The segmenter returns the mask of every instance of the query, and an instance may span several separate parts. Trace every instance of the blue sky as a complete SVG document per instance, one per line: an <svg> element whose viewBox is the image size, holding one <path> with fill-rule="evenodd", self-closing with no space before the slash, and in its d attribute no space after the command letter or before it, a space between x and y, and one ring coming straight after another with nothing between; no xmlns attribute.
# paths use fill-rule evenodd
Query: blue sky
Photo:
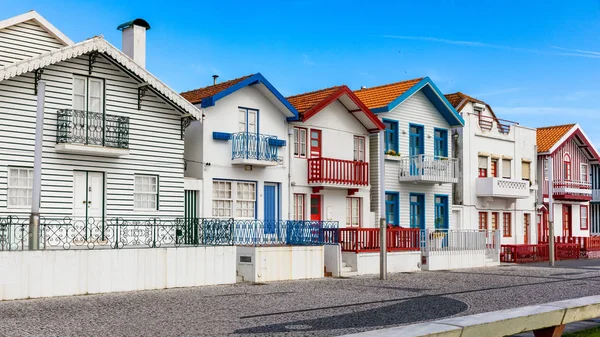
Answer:
<svg viewBox="0 0 600 337"><path fill-rule="evenodd" d="M499 116L533 127L578 121L596 144L600 144L600 49L600 0L554 1L354 1L125 1L101 0L85 1L1 0L1 20L34 8L75 42L100 34L119 48L121 44L120 32L115 29L119 24L138 17L146 19L153 27L148 33L148 69L176 90L183 91L211 84L215 72L221 81L261 71L285 96L345 83L354 89L429 75L444 93L461 91L488 102Z"/></svg>

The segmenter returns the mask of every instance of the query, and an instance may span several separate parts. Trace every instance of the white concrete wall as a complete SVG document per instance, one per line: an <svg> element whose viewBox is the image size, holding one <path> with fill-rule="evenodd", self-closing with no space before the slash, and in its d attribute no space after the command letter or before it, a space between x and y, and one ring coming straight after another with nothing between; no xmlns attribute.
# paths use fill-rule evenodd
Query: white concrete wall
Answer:
<svg viewBox="0 0 600 337"><path fill-rule="evenodd" d="M122 291L133 291L221 284L231 284L236 282L235 267L236 247L230 246L212 247L214 246L200 247L140 249L72 250L20 251L0 252L0 300L5 300L104 293Z"/></svg>
<svg viewBox="0 0 600 337"><path fill-rule="evenodd" d="M333 277L338 277L341 275L342 261L342 257L340 245L336 244L337 245L324 245L324 265L327 272L331 272Z"/></svg>
<svg viewBox="0 0 600 337"><path fill-rule="evenodd" d="M204 109L205 119L202 125L186 130L186 139L188 134L201 132L203 136L193 135L194 141L186 141L185 148L185 157L201 163L191 163L185 175L203 179L202 200L199 215L205 217L212 217L212 207L213 179L226 179L256 182L257 198L256 208L257 212L257 219L264 220L264 211L263 194L265 182L276 183L280 185L280 219L288 220L289 188L288 172L289 164L288 152L290 147L286 117L256 86L262 86L262 83L257 85L243 88L217 101L215 105ZM258 125L259 133L275 136L279 139L286 140L286 145L278 149L278 156L283 157L283 164L271 167L263 167L253 166L251 171L245 170L244 165L232 165L232 140L213 140L213 132L220 132L233 133L238 132L238 107L250 108L259 110Z"/></svg>
<svg viewBox="0 0 600 337"><path fill-rule="evenodd" d="M344 262L360 275L379 274L380 270L379 253L364 253L342 252L342 258ZM387 252L387 270L389 273L412 272L421 270L420 265L421 259L421 255L420 251L416 251L412 252Z"/></svg>
<svg viewBox="0 0 600 337"><path fill-rule="evenodd" d="M291 246L269 247L251 247L237 246L237 275L242 276L244 281L257 282L265 282L287 280L324 278L324 246ZM246 263L240 262L240 256L251 256L251 263Z"/></svg>
<svg viewBox="0 0 600 337"><path fill-rule="evenodd" d="M537 167L536 130L518 125L511 125L509 133L505 134L499 133L495 121L491 130L482 130L479 124L479 118L474 114L473 103L467 103L460 111L465 121L465 126L460 131L459 144L460 172L461 176L459 184L456 186L454 203L462 206L452 208L461 212L460 229L479 229L478 215L480 211L488 213L488 228L491 229L491 212L500 212L499 229L502 230L502 213L511 213L512 223L511 237L502 237L502 244L524 244L524 213L530 214L529 243L537 242L537 227L535 206L537 182ZM512 157L511 166L511 179L521 180L522 176L522 159L531 161L530 165L530 178L532 182L529 192L529 197L524 199L492 198L477 197L476 184L478 177L478 161L479 153L489 154L488 161L488 175L491 176L491 156L500 157L505 156ZM502 178L502 160L499 158L498 169L498 176ZM487 106L482 114L490 118L493 117Z"/></svg>
<svg viewBox="0 0 600 337"><path fill-rule="evenodd" d="M353 117L339 101L335 101L316 114L305 122L295 122L290 125L307 129L307 158L292 157L291 180L294 185L291 190L291 194L298 193L305 194L305 209L309 211L311 188L308 184L308 165L307 160L310 156L310 132L312 128L321 130L322 144L322 157L344 160L354 160L354 136L362 136L365 140L365 160L369 162L369 132L357 119ZM346 206L347 188L330 188L326 187L318 193L322 195L322 220L338 221L342 228L346 226ZM361 213L361 227L374 227L370 211L370 186L359 188L353 197L362 198ZM305 219L309 219L308 211ZM290 146L294 145L290 141Z"/></svg>
<svg viewBox="0 0 600 337"><path fill-rule="evenodd" d="M486 250L468 250L466 251L446 251L430 252L426 259L426 264L422 264L422 269L430 271L437 270L446 270L466 268L472 268L496 265L499 265L499 260L487 262L486 259Z"/></svg>

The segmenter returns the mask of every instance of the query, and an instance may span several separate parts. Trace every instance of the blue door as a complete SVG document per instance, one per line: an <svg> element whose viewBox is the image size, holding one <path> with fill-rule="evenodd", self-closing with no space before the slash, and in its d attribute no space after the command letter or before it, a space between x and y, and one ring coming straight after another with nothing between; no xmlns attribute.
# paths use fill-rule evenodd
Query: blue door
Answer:
<svg viewBox="0 0 600 337"><path fill-rule="evenodd" d="M399 192L386 192L385 194L386 220L387 224L393 226L399 226Z"/></svg>
<svg viewBox="0 0 600 337"><path fill-rule="evenodd" d="M410 193L410 228L419 228L423 230L425 229L424 208L424 194L416 194Z"/></svg>
<svg viewBox="0 0 600 337"><path fill-rule="evenodd" d="M264 187L264 225L264 234L275 234L276 223L278 219L277 194L277 190L276 185L272 184L265 184Z"/></svg>
<svg viewBox="0 0 600 337"><path fill-rule="evenodd" d="M410 125L409 140L409 153L411 166L410 167L410 171L411 175L416 175L420 174L421 163L424 159L418 156L424 154L423 135L423 126L415 125Z"/></svg>
<svg viewBox="0 0 600 337"><path fill-rule="evenodd" d="M435 229L447 230L449 226L448 223L448 197L444 195L435 195Z"/></svg>
<svg viewBox="0 0 600 337"><path fill-rule="evenodd" d="M447 134L447 130L441 129L437 129L437 127L434 131L434 153L435 159L438 159L442 157L448 157L448 149Z"/></svg>

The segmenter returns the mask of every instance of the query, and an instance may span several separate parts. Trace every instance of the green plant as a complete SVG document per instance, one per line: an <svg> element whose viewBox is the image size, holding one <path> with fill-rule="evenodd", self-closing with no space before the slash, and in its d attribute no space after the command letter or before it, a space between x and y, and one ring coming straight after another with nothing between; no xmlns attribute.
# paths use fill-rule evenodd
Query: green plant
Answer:
<svg viewBox="0 0 600 337"><path fill-rule="evenodd" d="M393 156L397 156L400 157L401 155L402 154L398 153L394 150L389 150L385 152L385 155Z"/></svg>

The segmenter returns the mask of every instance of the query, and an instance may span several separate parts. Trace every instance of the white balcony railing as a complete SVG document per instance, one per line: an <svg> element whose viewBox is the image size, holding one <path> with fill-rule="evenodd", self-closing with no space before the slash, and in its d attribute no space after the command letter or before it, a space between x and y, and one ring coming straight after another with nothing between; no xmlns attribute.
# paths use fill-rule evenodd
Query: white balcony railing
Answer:
<svg viewBox="0 0 600 337"><path fill-rule="evenodd" d="M564 180L555 180L553 184L554 190L554 195L565 196L573 196L592 197L591 183L586 181Z"/></svg>
<svg viewBox="0 0 600 337"><path fill-rule="evenodd" d="M492 177L488 177L486 178L477 178L476 183L476 193L478 197L512 198L517 199L525 198L529 197L530 182L516 179L512 179Z"/></svg>
<svg viewBox="0 0 600 337"><path fill-rule="evenodd" d="M442 183L454 183L458 182L458 160L455 158L440 157L428 155L417 155L414 156L402 158L398 161L399 169L399 181L404 182L408 181L417 182Z"/></svg>

